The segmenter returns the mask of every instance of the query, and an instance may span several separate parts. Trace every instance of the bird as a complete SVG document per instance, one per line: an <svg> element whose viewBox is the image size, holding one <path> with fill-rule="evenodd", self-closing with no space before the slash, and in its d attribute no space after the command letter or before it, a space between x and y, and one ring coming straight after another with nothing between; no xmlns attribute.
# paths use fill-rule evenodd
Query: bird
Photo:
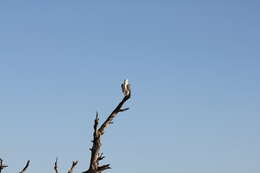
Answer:
<svg viewBox="0 0 260 173"><path fill-rule="evenodd" d="M130 95L130 91L131 93L130 89L131 91L130 86L128 79L126 79L126 81L125 79L121 85L122 91L124 95L125 96L126 96Z"/></svg>

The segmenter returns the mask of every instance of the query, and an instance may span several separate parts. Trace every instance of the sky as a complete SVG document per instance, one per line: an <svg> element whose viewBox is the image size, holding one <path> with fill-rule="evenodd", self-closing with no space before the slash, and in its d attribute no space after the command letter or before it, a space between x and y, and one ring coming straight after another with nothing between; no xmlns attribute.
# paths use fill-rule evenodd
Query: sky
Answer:
<svg viewBox="0 0 260 173"><path fill-rule="evenodd" d="M106 173L170 172L179 173L231 173L259 173L260 169L260 115L260 33L260 2L252 0L207 1L203 0L149 1L144 0L120 1L116 0L104 1L81 0L75 1L60 0L31 1L1 0L0 5L0 131L1 135L0 156L9 166L4 172L18 172L25 164L27 160L31 159L31 164L27 172L52 172L54 163L57 156L60 171L66 171L74 160L80 160L74 172L81 172L87 169L89 165L92 129L95 112L99 112L101 121L105 119L123 97L120 86L121 82L127 78L132 86L132 97L126 105L130 110L119 115L107 130L102 140L102 151L106 157L103 163L111 163L112 169Z"/></svg>

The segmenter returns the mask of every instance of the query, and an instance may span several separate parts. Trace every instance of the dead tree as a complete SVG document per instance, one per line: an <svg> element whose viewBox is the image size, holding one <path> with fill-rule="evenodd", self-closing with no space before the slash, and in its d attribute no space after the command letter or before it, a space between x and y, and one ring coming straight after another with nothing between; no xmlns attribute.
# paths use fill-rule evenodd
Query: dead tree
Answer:
<svg viewBox="0 0 260 173"><path fill-rule="evenodd" d="M122 100L107 118L104 122L100 127L98 127L99 123L99 120L98 113L96 113L96 117L94 121L94 125L93 140L92 139L93 144L91 148L90 149L91 153L90 164L88 170L87 170L82 173L100 173L104 171L104 170L111 169L110 164L108 164L100 165L99 162L104 159L104 157L102 153L100 152L101 148L101 138L104 133L105 133L105 129L111 124L112 124L113 119L119 114L117 113L123 112L129 109L130 108L122 108L128 99L130 99L131 95L130 85L128 87L127 86L128 92L124 92L123 86L122 85L123 92L125 95L123 99Z"/></svg>
<svg viewBox="0 0 260 173"><path fill-rule="evenodd" d="M87 170L82 173L102 173L104 170L111 169L110 164L108 164L100 165L100 161L104 159L103 153L100 152L102 144L101 143L101 138L103 134L104 136L105 130L109 125L113 123L113 119L121 112L127 111L130 108L122 108L125 103L129 100L131 96L131 92L130 85L126 79L122 85L121 85L124 96L122 100L121 101L107 118L99 128L99 120L98 113L96 113L96 117L94 121L94 125L93 140L92 139L93 144L91 148L90 147L91 155L90 162L88 170ZM75 168L78 163L78 161L73 161L71 166L68 171L68 173L73 173L74 168ZM28 160L25 166L19 173L25 173L25 172L28 168L30 164L30 160ZM1 173L4 168L8 167L9 166L3 164L3 160L1 158L0 161L0 173ZM54 169L55 173L59 173L58 168L58 160L56 157L56 160L54 164Z"/></svg>

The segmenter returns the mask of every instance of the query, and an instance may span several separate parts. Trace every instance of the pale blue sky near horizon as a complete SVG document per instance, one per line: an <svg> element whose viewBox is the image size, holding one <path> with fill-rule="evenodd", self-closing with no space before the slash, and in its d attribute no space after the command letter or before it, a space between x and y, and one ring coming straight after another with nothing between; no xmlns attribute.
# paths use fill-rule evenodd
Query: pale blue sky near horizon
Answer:
<svg viewBox="0 0 260 173"><path fill-rule="evenodd" d="M89 164L92 129L95 112L99 111L101 121L107 116L122 98L120 83L127 77L132 84L133 92L132 98L127 104L130 110L118 116L107 130L103 140L104 163L110 163L112 168L107 173L169 172L180 173L231 173L260 173L260 125L260 67L260 10L260 2L251 0L209 1L199 0L195 2L190 0L179 1L147 1L143 0L121 1L114 0L108 1L34 1L30 0L26 1L2 0L0 4L0 123L1 142L0 147L0 157L10 166L4 172L16 172L24 166L27 160L31 159L31 165L27 172L52 172L55 157L59 157L59 166L62 172L70 167L72 160L80 160L75 172L85 171Z"/></svg>

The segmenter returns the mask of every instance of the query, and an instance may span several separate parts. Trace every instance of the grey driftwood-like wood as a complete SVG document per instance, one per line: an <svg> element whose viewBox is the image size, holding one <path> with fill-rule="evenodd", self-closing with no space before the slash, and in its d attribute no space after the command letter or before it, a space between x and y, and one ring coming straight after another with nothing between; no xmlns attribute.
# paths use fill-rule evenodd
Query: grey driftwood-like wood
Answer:
<svg viewBox="0 0 260 173"><path fill-rule="evenodd" d="M8 167L8 166L3 164L3 160L1 158L0 161L0 173L1 173L4 168Z"/></svg>
<svg viewBox="0 0 260 173"><path fill-rule="evenodd" d="M101 138L104 133L105 133L105 129L111 124L112 124L113 119L119 114L117 113L123 112L129 109L130 108L122 108L126 101L130 99L131 95L131 89L129 93L129 94L125 96L122 100L107 118L102 125L98 128L99 121L99 117L97 112L96 115L96 117L94 121L94 125L93 140L92 139L93 144L91 148L90 149L91 153L90 164L88 170L87 170L82 173L100 173L104 171L104 170L111 169L110 164L99 165L101 164L99 162L104 159L104 157L102 153L100 152L101 148Z"/></svg>
<svg viewBox="0 0 260 173"><path fill-rule="evenodd" d="M30 160L28 160L25 166L19 173L24 173L26 171L30 164Z"/></svg>

